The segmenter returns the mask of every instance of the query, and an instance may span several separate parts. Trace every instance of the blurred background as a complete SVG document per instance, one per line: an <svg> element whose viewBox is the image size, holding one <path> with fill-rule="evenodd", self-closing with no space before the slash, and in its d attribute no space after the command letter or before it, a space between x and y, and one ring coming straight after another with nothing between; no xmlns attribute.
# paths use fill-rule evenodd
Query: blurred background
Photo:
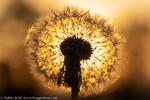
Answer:
<svg viewBox="0 0 150 100"><path fill-rule="evenodd" d="M116 28L119 33L126 38L125 50L124 52L127 56L125 57L125 61L126 65L122 72L123 72L121 77L116 84L115 84L106 92L102 94L98 95L81 98L83 100L150 100L150 39L150 0L90 0L0 0L0 96L57 96L59 100L69 100L70 96L63 93L57 93L57 90L51 90L44 87L41 82L34 77L31 73L30 68L25 59L24 44L24 39L27 33L28 28L33 24L39 16L45 13L51 9L57 9L60 7L64 7L68 5L71 6L71 5L86 8L91 10L106 17L112 21Z"/></svg>

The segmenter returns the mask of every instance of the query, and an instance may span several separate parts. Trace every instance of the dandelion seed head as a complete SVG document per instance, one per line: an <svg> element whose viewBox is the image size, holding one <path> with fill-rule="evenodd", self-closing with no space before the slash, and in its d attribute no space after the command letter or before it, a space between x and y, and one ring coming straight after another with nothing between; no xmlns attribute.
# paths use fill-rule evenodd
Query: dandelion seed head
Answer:
<svg viewBox="0 0 150 100"><path fill-rule="evenodd" d="M60 46L62 42L66 39L74 36L74 37L85 40L86 41L90 44L92 51L89 58L87 59L82 59L80 63L81 63L81 73L82 79L80 89L80 93L79 93L81 96L97 94L102 93L110 87L110 85L114 83L119 77L118 70L119 68L118 63L120 60L120 46L121 44L119 39L120 39L119 35L115 32L112 25L107 23L107 21L104 17L97 15L91 15L89 11L89 10L82 9L78 8L77 8L70 7L66 8L61 11L52 11L52 15L49 15L45 16L37 21L37 23L32 26L29 30L28 35L26 41L26 46L28 54L33 62L32 65L33 66L43 74L43 77L46 77L46 82L45 86L50 87L56 87L59 72L63 65L64 61L64 56L61 51ZM36 71L34 71L34 73L39 73ZM64 87L63 84L62 82L62 87Z"/></svg>

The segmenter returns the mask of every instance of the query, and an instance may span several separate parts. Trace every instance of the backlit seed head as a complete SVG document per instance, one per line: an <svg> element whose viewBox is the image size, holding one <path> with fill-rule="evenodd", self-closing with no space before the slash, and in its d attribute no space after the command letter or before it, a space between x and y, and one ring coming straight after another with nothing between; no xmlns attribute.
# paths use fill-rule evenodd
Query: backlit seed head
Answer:
<svg viewBox="0 0 150 100"><path fill-rule="evenodd" d="M43 83L48 87L55 88L57 87L58 74L63 65L64 61L64 55L69 55L69 53L73 53L75 51L71 50L68 54L67 49L61 47L66 46L75 46L77 42L81 42L79 46L85 44L85 48L78 47L77 51L81 51L83 53L76 53L77 57L79 54L81 58L81 71L82 79L80 91L81 96L87 95L98 94L103 92L119 78L119 67L121 48L120 36L114 30L112 25L108 24L107 20L103 17L98 15L91 15L89 11L81 8L68 7L60 11L52 11L52 14L44 16L35 23L29 30L26 40L26 47L30 62L34 73L42 76ZM66 90L64 86L62 82L62 87ZM64 45L69 44L70 45Z"/></svg>

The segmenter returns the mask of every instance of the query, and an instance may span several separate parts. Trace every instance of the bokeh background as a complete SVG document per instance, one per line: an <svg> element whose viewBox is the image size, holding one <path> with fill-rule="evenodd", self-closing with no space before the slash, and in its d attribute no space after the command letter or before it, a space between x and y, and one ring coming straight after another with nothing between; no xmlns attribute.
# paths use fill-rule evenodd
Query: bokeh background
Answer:
<svg viewBox="0 0 150 100"><path fill-rule="evenodd" d="M44 87L40 81L33 76L30 70L30 67L25 59L24 44L24 40L27 33L28 28L37 20L37 18L52 9L59 9L60 7L71 6L71 5L85 8L89 9L94 12L101 14L106 17L113 22L117 30L126 40L124 53L126 54L124 61L125 63L125 67L122 72L123 73L117 83L112 86L108 91L102 94L98 95L81 98L83 100L150 100L150 0L0 0L0 96L57 96L59 100L68 100L70 99L69 95L62 93L58 93L59 90L51 90Z"/></svg>

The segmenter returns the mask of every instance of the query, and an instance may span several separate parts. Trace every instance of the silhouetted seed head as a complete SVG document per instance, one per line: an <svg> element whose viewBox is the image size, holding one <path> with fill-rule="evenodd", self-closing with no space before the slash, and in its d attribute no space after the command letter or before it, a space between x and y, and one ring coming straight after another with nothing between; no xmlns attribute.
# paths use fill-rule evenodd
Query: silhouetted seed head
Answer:
<svg viewBox="0 0 150 100"><path fill-rule="evenodd" d="M36 70L32 72L42 76L42 79L47 79L44 82L45 86L52 88L53 87L57 87L58 73L59 75L60 70L64 64L65 58L68 57L77 57L80 64L81 70L82 81L80 85L80 95L89 95L101 93L105 91L112 84L119 78L119 66L121 50L120 35L116 33L113 27L109 24L105 18L99 15L95 15L91 14L89 10L86 10L81 8L67 7L67 8L54 11L49 15L43 17L37 21L37 23L32 26L29 30L26 40L26 44L27 52L29 55L32 68ZM64 79L62 79L62 83L60 85L64 88ZM42 75L36 71L38 69L45 75ZM66 87L63 91L67 90Z"/></svg>

